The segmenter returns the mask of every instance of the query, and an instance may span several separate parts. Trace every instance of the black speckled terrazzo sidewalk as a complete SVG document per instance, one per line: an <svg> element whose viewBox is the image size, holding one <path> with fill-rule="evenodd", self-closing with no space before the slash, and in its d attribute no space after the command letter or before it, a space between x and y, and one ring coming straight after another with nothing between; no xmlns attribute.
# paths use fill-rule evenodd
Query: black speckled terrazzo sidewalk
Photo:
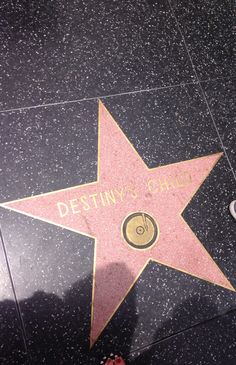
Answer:
<svg viewBox="0 0 236 365"><path fill-rule="evenodd" d="M236 197L236 164L235 73L233 52L235 11L233 2L226 0L205 1L201 0L153 0L53 1L3 0L0 5L0 214L1 235L0 256L0 365L97 365L113 354L121 355L129 365L235 365L236 359L236 223L227 207Z"/></svg>

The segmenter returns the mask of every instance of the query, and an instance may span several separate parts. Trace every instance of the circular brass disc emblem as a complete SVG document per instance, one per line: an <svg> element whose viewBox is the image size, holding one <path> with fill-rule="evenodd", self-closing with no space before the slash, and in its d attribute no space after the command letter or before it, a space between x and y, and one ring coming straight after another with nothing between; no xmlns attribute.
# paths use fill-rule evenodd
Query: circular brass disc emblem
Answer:
<svg viewBox="0 0 236 365"><path fill-rule="evenodd" d="M138 213L133 213L128 216L124 221L122 226L122 230L123 236L126 242L133 247L140 249L144 249L149 247L153 245L156 241L158 237L159 233L158 225L152 217L146 213L140 212L136 212Z"/></svg>

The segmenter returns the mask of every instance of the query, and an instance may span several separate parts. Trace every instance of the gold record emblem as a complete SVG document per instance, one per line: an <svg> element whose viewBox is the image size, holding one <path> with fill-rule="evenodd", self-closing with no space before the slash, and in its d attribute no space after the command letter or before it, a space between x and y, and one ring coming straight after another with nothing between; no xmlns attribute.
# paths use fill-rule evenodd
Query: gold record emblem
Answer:
<svg viewBox="0 0 236 365"><path fill-rule="evenodd" d="M122 226L122 233L125 240L129 245L135 248L139 249L143 249L151 247L157 240L159 236L159 229L157 224L151 216L146 213L142 212L137 212L131 214L127 217L125 219Z"/></svg>

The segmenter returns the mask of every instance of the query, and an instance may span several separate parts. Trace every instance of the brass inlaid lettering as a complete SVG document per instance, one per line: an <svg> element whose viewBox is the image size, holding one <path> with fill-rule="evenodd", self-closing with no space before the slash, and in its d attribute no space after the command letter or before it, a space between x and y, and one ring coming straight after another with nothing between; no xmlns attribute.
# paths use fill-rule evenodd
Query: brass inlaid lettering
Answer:
<svg viewBox="0 0 236 365"><path fill-rule="evenodd" d="M159 193L168 191L172 189L181 188L186 186L190 184L192 181L191 175L187 172L174 176L164 176L160 177L157 179L149 179L147 183L148 191L152 193Z"/></svg>
<svg viewBox="0 0 236 365"><path fill-rule="evenodd" d="M91 209L104 209L111 208L128 201L133 202L131 201L138 198L138 193L134 186L124 186L122 187L115 187L109 190L104 191L100 192L95 192L92 194L86 195L76 196L71 199L67 201L61 202L57 202L57 210L61 218L65 217L69 214L79 214L83 211L88 211ZM188 185L192 183L192 176L187 172L185 172L174 176L166 175L162 175L155 179L151 179L147 180L146 185L146 191L152 194L161 194L168 193L168 191L175 189L181 189Z"/></svg>

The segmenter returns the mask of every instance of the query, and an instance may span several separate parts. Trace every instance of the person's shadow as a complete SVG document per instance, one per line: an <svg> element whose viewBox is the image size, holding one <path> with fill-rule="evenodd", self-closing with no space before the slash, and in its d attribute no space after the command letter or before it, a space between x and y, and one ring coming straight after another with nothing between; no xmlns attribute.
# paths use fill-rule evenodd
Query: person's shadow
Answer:
<svg viewBox="0 0 236 365"><path fill-rule="evenodd" d="M73 365L99 365L104 357L108 357L111 353L124 356L127 365L152 365L161 364L165 365L184 364L184 362L176 362L186 350L185 345L185 338L180 333L184 331L187 337L189 331L185 331L208 318L213 317L218 313L216 305L211 301L210 297L193 295L174 308L173 313L168 320L163 319L157 329L151 344L146 344L146 348L139 349L141 354L137 356L137 352L132 346L133 337L138 321L135 285L131 290L111 319L92 348L90 348L91 313L92 293L92 274L74 283L65 293L62 297L41 291L35 292L33 296L19 302L19 307L21 312L24 325L29 356L28 362L22 351L22 335L19 325L19 319L15 316L16 311L15 302L10 300L0 301L0 365L24 364ZM135 280L126 266L121 263L115 263L97 272L97 276L106 277L116 265L116 270L122 270L123 274L131 283ZM109 300L109 292L102 300ZM201 344L202 352L205 344ZM207 340L205 346L209 346ZM193 351L199 351L193 347Z"/></svg>
<svg viewBox="0 0 236 365"><path fill-rule="evenodd" d="M29 355L28 363L20 349L22 336L21 331L17 325L17 319L15 315L15 302L8 300L0 302L0 321L1 325L0 340L1 345L0 350L0 364L34 364L67 365L100 364L103 358L112 354L120 354L126 357L130 350L131 343L137 320L135 300L135 288L133 288L115 313L106 327L90 350L91 311L92 293L92 274L83 279L73 284L65 293L63 297L41 291L35 292L32 297L26 299L19 302L19 306L22 316L26 337L26 343ZM116 270L121 270L127 279L132 282L135 280L126 266L121 263L115 263L97 272L96 276L106 277L112 269L116 266ZM109 292L102 300L109 300Z"/></svg>

